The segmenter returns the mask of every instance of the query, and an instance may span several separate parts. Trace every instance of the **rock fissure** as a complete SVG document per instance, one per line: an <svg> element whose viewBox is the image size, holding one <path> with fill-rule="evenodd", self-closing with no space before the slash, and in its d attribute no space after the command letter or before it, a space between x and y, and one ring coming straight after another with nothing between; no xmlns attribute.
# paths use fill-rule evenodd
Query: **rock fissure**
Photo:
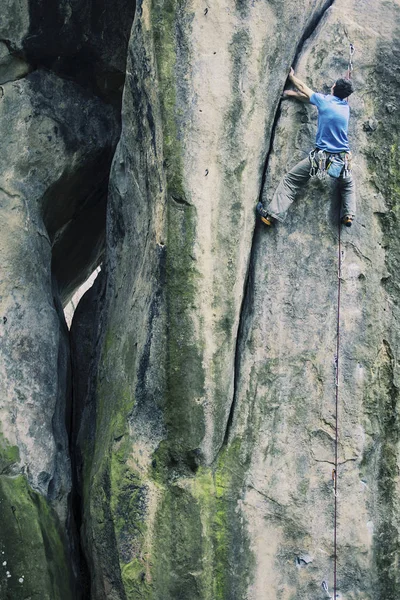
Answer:
<svg viewBox="0 0 400 600"><path fill-rule="evenodd" d="M250 257L249 265L247 270L244 288L244 293L240 310L238 331L236 337L236 341L234 361L234 374L233 397L231 404L222 445L220 451L228 445L230 432L232 427L235 409L235 401L237 393L240 352L239 350L242 338L242 327L244 327L244 320L241 318L244 310L244 304L246 300L246 296L249 285L250 271L251 259ZM253 250L253 245L252 243L251 257Z"/></svg>
<svg viewBox="0 0 400 600"><path fill-rule="evenodd" d="M255 238L257 233L257 228L255 228L253 235L245 282L243 288L243 297L240 310L238 327L236 336L236 340L234 364L234 380L232 400L221 449L227 445L234 417L238 380L238 375L240 359L241 333L243 325L243 316L246 311L246 304L250 278L250 274L252 270L255 242ZM297 46L292 64L295 65L298 58L306 42L315 32L318 28L325 14L336 0L329 0L321 10L312 20L306 28ZM279 98L274 114L273 122L269 139L268 149L261 178L261 184L259 194L259 199L261 202L267 174L277 128L281 115L281 104L283 100Z"/></svg>
<svg viewBox="0 0 400 600"><path fill-rule="evenodd" d="M248 488L253 490L259 494L267 500L274 504L278 505L279 507L284 508L283 504L272 498L252 485L248 484Z"/></svg>
<svg viewBox="0 0 400 600"><path fill-rule="evenodd" d="M335 0L328 0L324 7L321 10L319 14L314 17L306 28L298 44L292 61L292 65L295 66L297 62L298 58L301 54L304 46L308 40L312 37L318 28L324 16L331 6L334 4ZM262 201L263 190L265 186L270 159L273 148L276 131L281 115L281 105L282 101L282 97L278 102L274 115L273 123L270 136L268 149L263 170L259 195L259 200Z"/></svg>

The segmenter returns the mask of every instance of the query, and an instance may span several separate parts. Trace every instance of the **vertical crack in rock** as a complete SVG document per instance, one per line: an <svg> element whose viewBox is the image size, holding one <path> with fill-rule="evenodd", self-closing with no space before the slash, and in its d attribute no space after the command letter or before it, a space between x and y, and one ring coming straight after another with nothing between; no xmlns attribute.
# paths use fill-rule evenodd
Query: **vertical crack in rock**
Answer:
<svg viewBox="0 0 400 600"><path fill-rule="evenodd" d="M75 566L75 575L79 592L77 599L81 598L90 599L90 572L89 565L84 552L82 534L83 508L82 502L81 487L79 480L79 473L78 458L76 448L77 429L76 425L77 417L76 418L77 406L75 388L76 371L74 363L74 347L72 340L71 332L69 332L70 363L71 373L71 407L68 422L69 453L71 462L71 492L69 501L71 537L74 542L73 550Z"/></svg>
<svg viewBox="0 0 400 600"><path fill-rule="evenodd" d="M329 0L325 6L321 11L321 12L314 17L306 28L297 46L297 47L292 64L295 65L302 51L305 44L312 36L319 26L325 14L333 4L335 0ZM265 183L269 165L270 157L272 152L276 130L281 114L281 98L278 102L274 117L270 137L270 142L264 166L259 196L261 200L263 190Z"/></svg>
<svg viewBox="0 0 400 600"><path fill-rule="evenodd" d="M255 243L257 232L257 227L255 227L252 240L250 254L247 271L244 284L244 292L240 309L238 326L236 340L234 364L234 382L231 406L226 426L225 434L221 448L225 448L228 443L234 417L237 395L240 357L241 353L240 349L243 336L245 318L244 317L250 303L251 283L253 280L253 274ZM294 66L305 44L312 36L318 28L325 14L334 3L335 0L328 0L324 7L311 19L299 41L292 63ZM262 174L259 198L262 199L262 192L264 187L269 166L270 159L273 148L276 130L281 114L281 100L279 98L275 112L271 130L269 144Z"/></svg>

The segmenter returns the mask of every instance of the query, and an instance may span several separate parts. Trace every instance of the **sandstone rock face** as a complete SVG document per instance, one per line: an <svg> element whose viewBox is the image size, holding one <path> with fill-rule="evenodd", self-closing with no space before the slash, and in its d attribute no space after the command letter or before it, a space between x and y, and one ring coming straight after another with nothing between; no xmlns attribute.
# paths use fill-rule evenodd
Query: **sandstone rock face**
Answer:
<svg viewBox="0 0 400 600"><path fill-rule="evenodd" d="M62 76L66 76L79 82L83 86L119 106L124 81L127 44L136 3L125 0L117 0L111 4L105 0L60 0L50 3L43 0L5 0L0 21L0 84L24 76L27 72L40 66L47 68Z"/></svg>
<svg viewBox="0 0 400 600"><path fill-rule="evenodd" d="M251 439L241 458L249 463L241 499L256 561L254 579L248 590L248 598L299 598L322 597L321 582L326 581L333 594L333 516L332 470L335 460L335 359L338 354L338 456L337 589L339 598L397 598L400 592L398 523L399 412L397 385L397 275L393 265L397 259L396 224L398 181L393 161L397 151L398 123L386 107L398 104L398 69L396 41L399 14L397 6L335 2L302 50L298 62L299 76L308 77L312 88L327 91L337 76L346 73L346 41L356 45L355 94L350 99L351 115L350 137L355 155L354 170L358 188L358 213L355 228L341 230L341 286L339 323L340 343L337 352L338 238L338 201L333 188L312 184L293 207L284 226L268 235L258 229L254 241L254 259L242 322L238 390L230 444ZM284 104L277 128L264 191L267 200L286 167L303 158L313 143L316 112L312 107ZM377 123L375 131L365 127L370 120ZM265 552L266 540L274 540Z"/></svg>
<svg viewBox="0 0 400 600"><path fill-rule="evenodd" d="M396 107L397 66L382 58L396 35L397 6L373 3L263 3L207 6L171 2L140 5L133 28L123 110L123 130L111 173L107 266L108 278L96 390L96 420L83 426L81 439L86 487L84 516L87 551L93 561L92 588L95 598L324 598L333 585L333 512L332 471L335 455L335 370L338 274L338 229L334 190L313 183L294 208L287 223L272 232L254 230L254 209L267 165L265 197L269 195L288 164L305 155L314 142L315 118L311 107L284 104L274 131L274 147L268 156L274 119L289 66L298 53L299 73L321 92L346 72L349 41L357 45L356 95L352 101L351 137L357 157L355 171L359 187L360 211L355 229L342 232L339 442L338 590L343 598L397 598L397 531L387 534L395 519L398 458L395 345L388 332L394 301L394 273L389 273L384 229L395 228L394 217L378 216L393 208L396 174L392 158L378 172L376 156L392 156L396 117L388 129L383 121L385 98ZM385 64L387 91L372 78ZM371 120L381 123L371 135L362 124ZM87 442L86 427L96 427L92 445ZM386 291L380 280L391 281L392 298Z"/></svg>
<svg viewBox="0 0 400 600"><path fill-rule="evenodd" d="M23 56L22 52L21 43L22 38L27 35L29 28L29 15L28 2L24 1L18 2L14 0L6 0L3 4L2 14L0 16L0 84L20 78L28 72L30 67L27 61Z"/></svg>
<svg viewBox="0 0 400 600"><path fill-rule="evenodd" d="M207 4L180 0L143 0L138 4L130 38L122 112L122 133L111 165L119 130L119 108L133 3L61 0L53 3L6 0L6 13L0 15L0 135L6 149L0 156L0 547L1 557L0 598L123 600L300 600L338 598L345 600L396 600L400 597L398 341L399 260L399 3L373 0L280 0ZM356 46L350 132L358 191L358 215L351 231L338 225L339 198L332 182L313 181L299 196L285 223L269 231L255 220L254 206L260 197L267 203L285 170L305 155L314 144L317 114L313 107L280 100L290 65L317 91L327 92L336 78L346 73L349 42ZM103 259L101 276L78 305L69 336L61 311L64 303ZM336 452L338 493L335 499L332 478Z"/></svg>
<svg viewBox="0 0 400 600"><path fill-rule="evenodd" d="M69 506L71 474L67 431L71 418L69 342L58 291L65 297L99 260L104 226L89 230L90 245L78 238L72 243L71 237L82 224L84 214L99 204L98 196L104 200L104 174L97 176L98 167L107 169L118 131L114 110L96 98L91 98L74 83L65 81L48 72L36 71L25 78L2 86L3 94L0 101L0 135L4 143L0 161L0 313L1 317L0 390L1 435L0 456L1 549L4 572L0 582L1 597L18 599L38 595L50 599L75 597L72 590L71 563L65 549L67 540L71 551L74 547ZM53 249L53 279L51 272Z"/></svg>

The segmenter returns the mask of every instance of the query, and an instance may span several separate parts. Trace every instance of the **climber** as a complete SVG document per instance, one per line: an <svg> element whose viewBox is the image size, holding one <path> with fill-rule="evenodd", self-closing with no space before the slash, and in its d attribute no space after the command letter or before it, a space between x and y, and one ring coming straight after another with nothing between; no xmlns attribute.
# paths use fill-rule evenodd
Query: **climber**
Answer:
<svg viewBox="0 0 400 600"><path fill-rule="evenodd" d="M318 123L316 139L316 148L312 150L307 158L301 161L286 174L280 182L269 205L264 209L262 202L258 203L256 209L263 222L267 225L272 225L275 220L283 222L287 211L300 188L308 182L310 178L316 175L322 179L328 174L337 179L342 198L341 215L341 222L350 228L355 216L356 203L355 196L355 186L351 171L351 155L347 136L349 116L349 106L346 100L354 90L350 79L338 79L332 87L330 96L316 93L295 76L293 68L290 69L289 80L297 89L284 91L284 98L292 98L313 104L318 110Z"/></svg>

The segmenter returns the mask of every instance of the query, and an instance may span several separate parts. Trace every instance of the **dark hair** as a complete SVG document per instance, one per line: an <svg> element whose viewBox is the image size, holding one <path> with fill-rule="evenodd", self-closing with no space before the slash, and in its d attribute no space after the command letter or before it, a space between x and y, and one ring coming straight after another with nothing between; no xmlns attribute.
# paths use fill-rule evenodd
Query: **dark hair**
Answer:
<svg viewBox="0 0 400 600"><path fill-rule="evenodd" d="M334 85L333 94L339 98L344 99L350 96L354 91L353 85L351 80L346 78L339 78Z"/></svg>

